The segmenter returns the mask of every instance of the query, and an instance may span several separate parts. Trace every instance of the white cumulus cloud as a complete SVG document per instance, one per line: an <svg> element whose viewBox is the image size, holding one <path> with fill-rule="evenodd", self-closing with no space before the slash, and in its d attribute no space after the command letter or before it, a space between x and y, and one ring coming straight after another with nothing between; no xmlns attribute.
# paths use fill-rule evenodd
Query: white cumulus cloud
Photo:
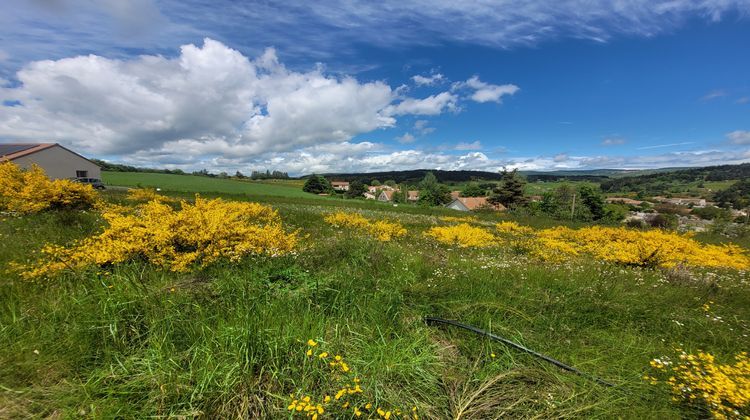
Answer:
<svg viewBox="0 0 750 420"><path fill-rule="evenodd" d="M432 85L442 82L445 79L443 75L439 73L433 74L428 76L416 75L411 78L417 86Z"/></svg>
<svg viewBox="0 0 750 420"><path fill-rule="evenodd" d="M401 115L435 115L457 109L458 97L448 91L419 99L402 96L401 92L380 81L362 82L347 76L339 77L325 74L321 66L307 72L291 71L280 63L273 48L252 60L217 41L205 38L203 46L183 45L177 57L169 58L158 55L146 55L131 59L114 59L93 55L31 62L17 73L18 84L13 87L0 87L0 103L12 103L18 106L0 106L0 137L13 141L57 141L86 153L101 156L123 156L145 151L159 155L166 161L179 159L166 156L192 154L243 157L272 152L285 152L322 144L347 142L356 135L394 126Z"/></svg>
<svg viewBox="0 0 750 420"><path fill-rule="evenodd" d="M459 99L457 95L449 92L441 92L441 93L429 96L423 99L407 98L395 105L389 107L385 112L389 115L402 115L406 114L421 115L438 115L447 111L454 111L458 109L457 103Z"/></svg>
<svg viewBox="0 0 750 420"><path fill-rule="evenodd" d="M730 143L740 145L745 145L750 144L750 131L742 130L736 130L726 134L726 136Z"/></svg>
<svg viewBox="0 0 750 420"><path fill-rule="evenodd" d="M474 76L464 82L459 82L454 84L454 89L468 88L474 92L469 96L473 101L481 103L488 102L502 102L502 97L508 95L512 95L521 89L513 84L509 84L497 85L483 82L476 76Z"/></svg>
<svg viewBox="0 0 750 420"><path fill-rule="evenodd" d="M407 132L401 136L396 137L396 140L400 143L405 144L412 143L417 140L416 139L413 135Z"/></svg>

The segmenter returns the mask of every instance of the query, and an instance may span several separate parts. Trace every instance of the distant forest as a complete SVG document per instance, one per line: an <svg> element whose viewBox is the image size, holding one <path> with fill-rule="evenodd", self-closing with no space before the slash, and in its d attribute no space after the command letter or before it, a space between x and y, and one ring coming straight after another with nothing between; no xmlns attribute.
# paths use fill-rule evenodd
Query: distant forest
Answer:
<svg viewBox="0 0 750 420"><path fill-rule="evenodd" d="M212 173L205 169L189 173L196 176L217 177L223 178L232 177L240 179L249 178L254 180L273 179L290 179L288 172L264 170L264 171L253 170L249 177L238 171L232 176L224 172L218 174ZM173 174L184 175L189 174L181 169L160 169L137 167L128 165L112 163L97 159L90 159L95 163L100 166L103 171L116 172L131 172L152 173Z"/></svg>
<svg viewBox="0 0 750 420"><path fill-rule="evenodd" d="M179 169L169 170L171 169L164 169L144 168L121 164L112 163L97 159L89 159L93 162L100 166L102 171L117 172L131 172L154 173L177 174L185 174L185 172Z"/></svg>
<svg viewBox="0 0 750 420"><path fill-rule="evenodd" d="M600 183L603 192L637 192L649 195L657 195L667 193L673 185L678 184L699 183L709 181L715 181L738 180L750 178L750 163L735 165L725 165L686 169L682 169L669 172L658 173L609 179Z"/></svg>

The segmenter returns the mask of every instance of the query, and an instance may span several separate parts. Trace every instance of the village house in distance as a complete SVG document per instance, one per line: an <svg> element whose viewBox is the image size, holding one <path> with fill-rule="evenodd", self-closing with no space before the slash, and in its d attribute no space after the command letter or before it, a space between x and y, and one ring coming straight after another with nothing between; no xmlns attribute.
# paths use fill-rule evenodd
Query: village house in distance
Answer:
<svg viewBox="0 0 750 420"><path fill-rule="evenodd" d="M0 163L10 161L24 169L29 169L34 163L42 168L50 179L101 179L101 168L96 163L56 143L7 143L0 145Z"/></svg>
<svg viewBox="0 0 750 420"><path fill-rule="evenodd" d="M488 197L466 197L454 196L454 200L447 204L446 207L456 210L463 211L467 211L480 210L484 209L489 210L502 211L507 209L501 204L492 204L488 201Z"/></svg>

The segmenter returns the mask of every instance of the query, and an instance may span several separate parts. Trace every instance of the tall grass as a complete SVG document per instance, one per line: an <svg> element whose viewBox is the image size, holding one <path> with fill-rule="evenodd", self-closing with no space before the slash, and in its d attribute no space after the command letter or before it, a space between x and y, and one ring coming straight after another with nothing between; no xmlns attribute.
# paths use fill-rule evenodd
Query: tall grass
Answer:
<svg viewBox="0 0 750 420"><path fill-rule="evenodd" d="M674 348L701 349L725 357L747 349L750 315L748 273L695 271L683 277L664 271L633 269L589 261L557 265L543 264L505 249L449 249L429 241L419 233L437 222L442 210L351 204L371 217L398 219L411 231L406 240L383 243L326 225L321 219L331 208L317 200L305 202L292 198L269 198L289 225L310 235L297 255L278 258L249 258L238 264L220 264L189 274L166 273L138 261L108 268L109 275L93 270L38 282L23 281L10 272L0 278L0 418L60 416L141 418L152 416L286 418L290 392L324 392L330 372L304 355L309 337L345 357L376 405L416 408L426 418L560 417L610 418L615 417L676 418L700 415L672 403L667 390L641 380L651 358L674 353ZM6 269L10 262L30 260L45 242L64 244L98 231L101 221L94 213L50 213L19 217L4 217L0 225L0 260ZM614 388L603 387L467 332L423 324L425 314L453 318L497 333L619 385ZM718 322L700 308L708 300L713 300ZM480 215L481 221L492 222L498 215Z"/></svg>

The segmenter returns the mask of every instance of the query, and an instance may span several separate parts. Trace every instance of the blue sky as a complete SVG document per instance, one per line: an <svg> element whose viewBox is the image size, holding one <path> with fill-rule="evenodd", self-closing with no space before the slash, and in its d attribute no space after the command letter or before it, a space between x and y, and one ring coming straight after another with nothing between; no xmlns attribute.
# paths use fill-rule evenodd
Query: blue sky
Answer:
<svg viewBox="0 0 750 420"><path fill-rule="evenodd" d="M136 165L221 171L279 169L294 173L391 170L421 168L497 170L506 167L538 170L694 166L750 161L750 1L646 1L614 2L573 0L519 3L510 1L455 2L441 1L325 1L311 8L279 2L110 0L11 0L0 22L0 142L57 141L88 155Z"/></svg>

